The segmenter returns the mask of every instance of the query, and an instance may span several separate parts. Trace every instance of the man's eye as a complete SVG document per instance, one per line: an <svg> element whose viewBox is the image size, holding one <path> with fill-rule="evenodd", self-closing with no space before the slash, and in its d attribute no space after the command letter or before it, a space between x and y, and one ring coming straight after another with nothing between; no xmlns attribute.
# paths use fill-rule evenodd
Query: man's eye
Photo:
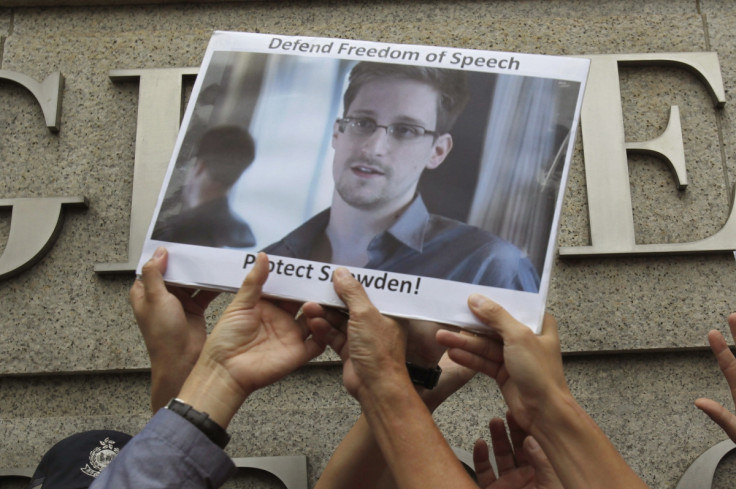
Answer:
<svg viewBox="0 0 736 489"><path fill-rule="evenodd" d="M415 138L421 135L421 132L419 128L415 126L403 124L394 124L391 131L392 135L398 139L408 139Z"/></svg>
<svg viewBox="0 0 736 489"><path fill-rule="evenodd" d="M367 119L354 119L352 122L353 127L360 130L366 130L375 129L375 125L374 124L371 120Z"/></svg>

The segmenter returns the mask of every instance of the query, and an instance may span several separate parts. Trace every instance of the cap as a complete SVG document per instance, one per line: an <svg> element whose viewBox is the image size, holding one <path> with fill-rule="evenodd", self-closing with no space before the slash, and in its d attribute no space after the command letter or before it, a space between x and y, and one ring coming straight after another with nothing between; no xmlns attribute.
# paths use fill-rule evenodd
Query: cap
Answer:
<svg viewBox="0 0 736 489"><path fill-rule="evenodd" d="M102 470L108 465L121 449L132 437L126 433L110 430L93 430L75 434L60 441L47 451L36 469L27 489L84 489L89 487Z"/></svg>

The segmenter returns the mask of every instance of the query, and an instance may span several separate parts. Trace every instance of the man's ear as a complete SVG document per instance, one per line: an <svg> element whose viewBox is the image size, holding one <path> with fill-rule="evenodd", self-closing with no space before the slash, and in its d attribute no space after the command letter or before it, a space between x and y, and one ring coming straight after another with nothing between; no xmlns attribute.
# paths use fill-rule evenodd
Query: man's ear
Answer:
<svg viewBox="0 0 736 489"><path fill-rule="evenodd" d="M445 133L438 136L433 143L432 154L428 163L425 168L428 169L435 169L443 162L453 147L453 141L452 137L449 133Z"/></svg>
<svg viewBox="0 0 736 489"><path fill-rule="evenodd" d="M340 131L339 130L339 126L337 122L336 121L333 125L333 130L331 144L334 150L336 140Z"/></svg>

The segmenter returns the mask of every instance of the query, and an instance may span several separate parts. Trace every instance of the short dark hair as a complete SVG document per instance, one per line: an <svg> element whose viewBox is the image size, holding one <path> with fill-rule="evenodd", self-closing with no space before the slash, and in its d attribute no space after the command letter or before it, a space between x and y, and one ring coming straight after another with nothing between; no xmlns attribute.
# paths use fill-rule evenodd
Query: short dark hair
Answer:
<svg viewBox="0 0 736 489"><path fill-rule="evenodd" d="M224 125L209 129L200 137L195 156L202 161L209 175L216 181L227 186L231 186L252 162L255 156L255 144L249 132L237 126Z"/></svg>
<svg viewBox="0 0 736 489"><path fill-rule="evenodd" d="M353 67L350 73L348 87L343 96L344 116L347 116L347 112L361 87L370 81L387 78L404 79L425 83L437 91L438 95L437 118L437 128L429 128L440 133L449 132L467 103L469 98L466 72L458 70L408 65L368 62L360 62Z"/></svg>

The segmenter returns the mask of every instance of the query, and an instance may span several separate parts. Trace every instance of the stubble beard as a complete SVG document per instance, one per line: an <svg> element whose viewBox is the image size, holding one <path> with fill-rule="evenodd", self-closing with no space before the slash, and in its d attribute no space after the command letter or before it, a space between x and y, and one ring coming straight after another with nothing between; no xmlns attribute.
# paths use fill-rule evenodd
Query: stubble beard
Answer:
<svg viewBox="0 0 736 489"><path fill-rule="evenodd" d="M392 175L391 169L373 159L363 158L351 158L346 162L342 179L336 183L336 190L342 200L350 206L362 210L374 210L380 207L384 202L384 191L386 186ZM374 169L378 169L382 174L374 177L368 177L363 179L358 176L353 174L353 168L357 165L361 164Z"/></svg>

